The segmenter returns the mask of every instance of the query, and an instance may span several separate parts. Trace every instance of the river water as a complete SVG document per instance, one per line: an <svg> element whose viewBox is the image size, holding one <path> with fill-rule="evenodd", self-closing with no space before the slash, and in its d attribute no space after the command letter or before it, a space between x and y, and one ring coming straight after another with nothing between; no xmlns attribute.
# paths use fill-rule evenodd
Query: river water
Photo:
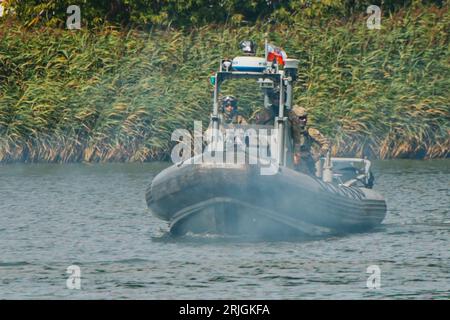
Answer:
<svg viewBox="0 0 450 320"><path fill-rule="evenodd" d="M317 299L361 299L450 298L450 159L429 161L414 161L400 160L375 162L376 189L386 196L389 213L381 227L371 232L305 241L259 242L195 238L175 239L165 236L166 224L148 213L144 198L144 192L152 177L167 165L162 163L134 164L0 165L0 299ZM68 289L66 282L68 277L67 268L72 265L79 266L81 274L81 289ZM381 276L378 288L367 288L368 268Z"/></svg>

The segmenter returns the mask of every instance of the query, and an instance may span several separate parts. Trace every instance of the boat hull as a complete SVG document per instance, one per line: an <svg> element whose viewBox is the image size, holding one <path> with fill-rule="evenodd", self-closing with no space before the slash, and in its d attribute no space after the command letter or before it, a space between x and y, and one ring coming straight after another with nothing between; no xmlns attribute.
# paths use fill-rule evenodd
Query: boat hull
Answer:
<svg viewBox="0 0 450 320"><path fill-rule="evenodd" d="M282 166L276 175L261 175L260 167L252 165L220 164L183 164L171 166L155 177L146 193L147 204L153 214L170 223L170 232L176 235L182 235L188 233L201 234L205 233L214 234L272 237L297 235L318 236L325 234L343 233L368 230L380 224L386 215L386 203L380 195L370 189L351 187L339 187Z"/></svg>

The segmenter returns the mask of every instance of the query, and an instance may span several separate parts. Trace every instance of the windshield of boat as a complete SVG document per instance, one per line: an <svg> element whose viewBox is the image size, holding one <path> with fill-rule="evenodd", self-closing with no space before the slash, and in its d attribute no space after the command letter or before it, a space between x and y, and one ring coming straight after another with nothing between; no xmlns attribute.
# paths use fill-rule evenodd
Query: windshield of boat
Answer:
<svg viewBox="0 0 450 320"><path fill-rule="evenodd" d="M222 83L219 98L220 107L218 112L223 112L222 107L222 102L224 97L233 96L236 100L238 114L245 118L248 124L256 124L258 119L263 115L266 117L265 113L272 110L266 110L264 107L264 94L256 80L248 79L234 79L230 80L227 80Z"/></svg>

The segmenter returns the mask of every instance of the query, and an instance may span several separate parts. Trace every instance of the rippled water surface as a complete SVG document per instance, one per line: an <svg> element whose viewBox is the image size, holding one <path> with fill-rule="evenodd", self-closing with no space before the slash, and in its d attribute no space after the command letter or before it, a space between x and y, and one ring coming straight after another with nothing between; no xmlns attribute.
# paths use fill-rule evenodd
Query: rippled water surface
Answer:
<svg viewBox="0 0 450 320"><path fill-rule="evenodd" d="M382 226L373 232L305 241L265 242L253 242L222 239L171 239L164 236L167 225L148 213L144 198L145 189L153 176L163 168L165 164L54 165L0 165L0 299L76 299L174 299L287 299L422 298L450 298L450 160L422 161L395 160L375 162L376 188L387 198L388 214ZM72 264L81 267L81 290L69 290L66 286L66 268ZM376 265L381 269L381 288L367 289L367 266Z"/></svg>

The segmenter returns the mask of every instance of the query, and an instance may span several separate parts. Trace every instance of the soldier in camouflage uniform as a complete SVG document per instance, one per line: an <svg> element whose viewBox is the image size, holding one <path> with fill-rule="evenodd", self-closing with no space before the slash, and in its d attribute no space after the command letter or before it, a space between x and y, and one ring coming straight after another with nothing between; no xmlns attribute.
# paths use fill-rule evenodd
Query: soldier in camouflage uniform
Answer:
<svg viewBox="0 0 450 320"><path fill-rule="evenodd" d="M238 114L237 101L233 96L227 96L223 98L222 103L222 108L223 116L222 120L224 124L243 124L243 125L247 124L247 122L244 117Z"/></svg>
<svg viewBox="0 0 450 320"><path fill-rule="evenodd" d="M294 161L295 169L301 172L314 176L316 171L316 167L315 165L322 155L324 157L330 148L330 144L327 138L322 135L319 130L312 128L306 126L307 122L307 111L302 107L296 105L289 113L289 119L291 126L291 133L294 144ZM313 155L312 150L313 144L317 144L320 148L319 153Z"/></svg>
<svg viewBox="0 0 450 320"><path fill-rule="evenodd" d="M279 89L275 89L268 94L269 95L269 99L270 105L266 108L262 108L256 112L255 111L254 119L256 124L265 125L273 125L275 117L278 115L279 109Z"/></svg>
<svg viewBox="0 0 450 320"><path fill-rule="evenodd" d="M257 110L254 114L253 119L254 119L256 124L261 125L272 125L274 124L274 120L277 115L278 111L278 107L273 105L272 105L268 108L261 108Z"/></svg>

